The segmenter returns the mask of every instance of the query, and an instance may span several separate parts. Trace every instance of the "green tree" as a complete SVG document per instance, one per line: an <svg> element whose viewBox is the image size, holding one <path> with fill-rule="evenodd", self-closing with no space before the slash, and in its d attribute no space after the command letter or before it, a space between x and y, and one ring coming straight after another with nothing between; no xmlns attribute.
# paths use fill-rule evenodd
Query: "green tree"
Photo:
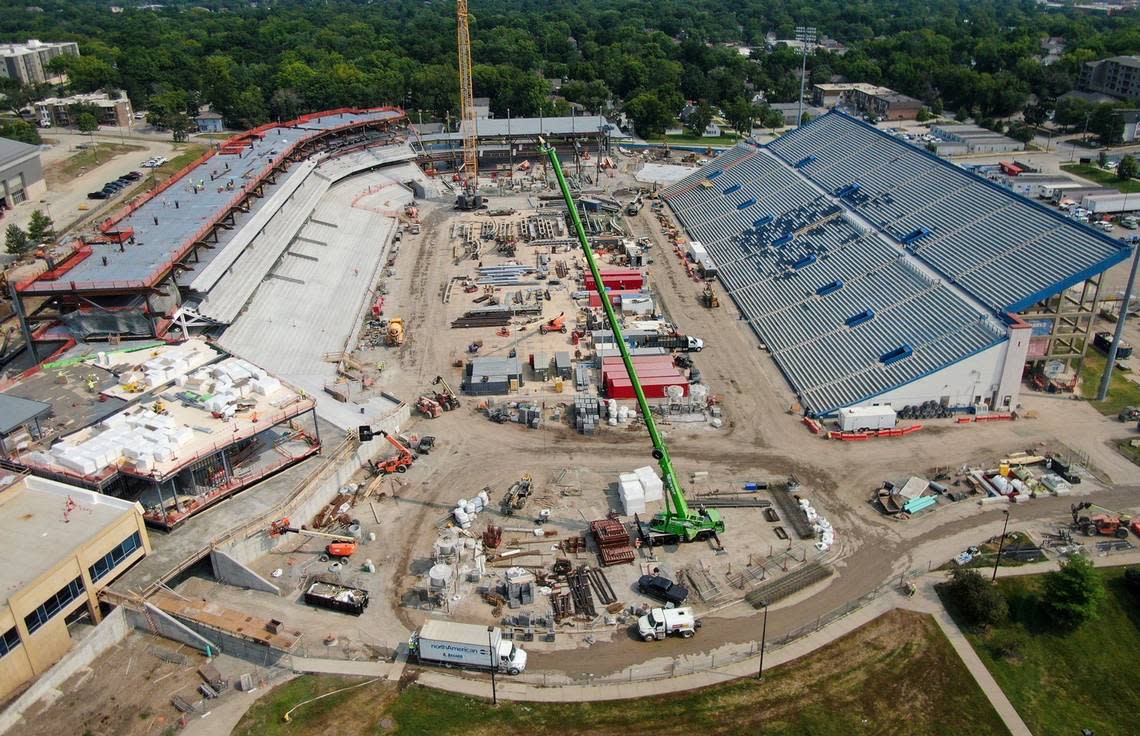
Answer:
<svg viewBox="0 0 1140 736"><path fill-rule="evenodd" d="M745 97L741 96L728 103L724 107L725 118L732 127L740 134L746 136L750 136L756 120L760 112L757 106Z"/></svg>
<svg viewBox="0 0 1140 736"><path fill-rule="evenodd" d="M783 113L769 106L765 105L762 109L761 122L762 127L774 129L784 127L786 123Z"/></svg>
<svg viewBox="0 0 1140 736"><path fill-rule="evenodd" d="M811 121L812 117L810 113L805 111L802 114L800 118L800 125L805 125Z"/></svg>
<svg viewBox="0 0 1140 736"><path fill-rule="evenodd" d="M1047 573L1044 581L1042 606L1051 621L1058 627L1064 629L1074 629L1089 620L1095 617L1100 602L1105 594L1103 583L1089 560L1083 556L1072 556L1056 571Z"/></svg>
<svg viewBox="0 0 1140 736"><path fill-rule="evenodd" d="M88 133L92 146L95 162L98 163L98 148L94 141L93 136L99 127L97 118L91 112L81 112L76 118L76 126L80 132Z"/></svg>
<svg viewBox="0 0 1140 736"><path fill-rule="evenodd" d="M711 106L708 101L701 99L693 112L689 116L687 126L692 134L698 136L703 136L713 117L713 112Z"/></svg>
<svg viewBox="0 0 1140 736"><path fill-rule="evenodd" d="M952 571L950 580L943 590L950 604L967 625L982 629L992 625L999 625L1008 619L1008 604L999 590L974 569L957 568Z"/></svg>
<svg viewBox="0 0 1140 736"><path fill-rule="evenodd" d="M1126 181L1136 177L1138 172L1138 165L1136 159L1130 155L1126 155L1118 163L1116 171L1116 175L1119 180Z"/></svg>
<svg viewBox="0 0 1140 736"><path fill-rule="evenodd" d="M162 127L169 129L172 135L173 142L185 142L195 127L194 123L186 113L181 111L176 111L165 115L162 121Z"/></svg>
<svg viewBox="0 0 1140 736"><path fill-rule="evenodd" d="M9 225L6 231L6 238L5 242L7 253L20 257L24 255L32 247L32 243L28 236L23 230L13 223Z"/></svg>
<svg viewBox="0 0 1140 736"><path fill-rule="evenodd" d="M10 119L0 119L0 138L6 138L33 145L40 145L42 141L35 127L23 120L16 118Z"/></svg>
<svg viewBox="0 0 1140 736"><path fill-rule="evenodd" d="M33 244L38 245L54 238L53 222L49 217L40 210L36 208L31 214L27 230L27 236Z"/></svg>
<svg viewBox="0 0 1140 736"><path fill-rule="evenodd" d="M916 121L921 123L926 122L934 118L933 116L926 107L920 109L916 115Z"/></svg>
<svg viewBox="0 0 1140 736"><path fill-rule="evenodd" d="M625 106L625 111L631 120L638 135L645 137L663 134L666 129L674 120L674 116L671 110L666 107L656 93L648 92L642 92L631 99Z"/></svg>

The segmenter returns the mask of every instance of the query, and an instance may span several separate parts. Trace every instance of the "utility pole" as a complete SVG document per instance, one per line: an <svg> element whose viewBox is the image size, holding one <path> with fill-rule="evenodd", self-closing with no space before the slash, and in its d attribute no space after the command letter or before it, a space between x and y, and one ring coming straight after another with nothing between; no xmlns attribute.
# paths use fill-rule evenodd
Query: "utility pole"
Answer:
<svg viewBox="0 0 1140 736"><path fill-rule="evenodd" d="M514 168L513 163L513 140L511 136L511 116L510 109L508 106L507 111L507 140L509 151L509 160L510 164L509 177L512 181Z"/></svg>
<svg viewBox="0 0 1140 736"><path fill-rule="evenodd" d="M763 609L763 619L761 643L759 665L757 679L762 680L763 674L764 654L766 646L766 631L768 608L768 601L761 601L759 602Z"/></svg>
<svg viewBox="0 0 1140 736"><path fill-rule="evenodd" d="M1137 274L1138 264L1140 264L1140 243L1133 243L1133 258L1129 275L1115 329L1113 341L1108 354L1105 368L1098 391L1097 400L1102 402L1106 399L1110 384L1112 372L1122 338L1124 327L1131 301L1132 294Z"/></svg>
<svg viewBox="0 0 1140 736"><path fill-rule="evenodd" d="M1008 509L1003 509L1002 511L1005 516L1002 535L999 541L999 546L995 560L995 562L991 582L996 582L997 571L1005 540L1010 516L1010 513Z"/></svg>
<svg viewBox="0 0 1140 736"><path fill-rule="evenodd" d="M796 122L797 128L802 124L803 114L803 104L806 76L806 62L808 46L816 42L816 27L796 27L795 32L796 40L800 41L802 45L802 54L801 81L799 95L798 114Z"/></svg>
<svg viewBox="0 0 1140 736"><path fill-rule="evenodd" d="M488 626L487 630L488 636L488 642L490 655L491 675L492 692L493 700L493 705L497 706L496 672L498 667L498 654L495 650L493 640L493 636L495 629L493 626Z"/></svg>

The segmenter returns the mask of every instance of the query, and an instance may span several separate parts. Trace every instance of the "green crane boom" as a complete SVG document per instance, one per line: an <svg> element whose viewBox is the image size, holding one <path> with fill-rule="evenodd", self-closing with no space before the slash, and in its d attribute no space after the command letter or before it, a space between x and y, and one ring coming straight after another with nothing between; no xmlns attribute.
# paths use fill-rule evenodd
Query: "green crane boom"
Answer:
<svg viewBox="0 0 1140 736"><path fill-rule="evenodd" d="M568 209L575 232L586 259L610 327L636 396L639 407L653 445L652 453L660 465L666 492L666 510L653 518L650 524L650 531L663 537L662 543L673 540L689 542L707 538L725 530L719 511L712 509L690 509L674 470L668 450L658 430L640 382L609 296L604 287L600 271L554 147L548 146L540 139L543 151L549 159Z"/></svg>

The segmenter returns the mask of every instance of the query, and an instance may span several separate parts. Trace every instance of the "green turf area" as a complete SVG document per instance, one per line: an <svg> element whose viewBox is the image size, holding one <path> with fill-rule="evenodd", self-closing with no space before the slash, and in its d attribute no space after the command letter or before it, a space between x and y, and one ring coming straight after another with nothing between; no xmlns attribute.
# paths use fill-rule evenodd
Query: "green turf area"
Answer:
<svg viewBox="0 0 1140 736"><path fill-rule="evenodd" d="M1140 465L1140 445L1132 444L1139 441L1135 439L1125 439L1116 441L1116 446L1119 452L1136 465Z"/></svg>
<svg viewBox="0 0 1140 736"><path fill-rule="evenodd" d="M1104 186L1114 188L1127 193L1140 192L1140 181L1132 179L1125 181L1120 180L1113 171L1102 169L1095 165L1072 164L1062 164L1062 170L1092 181Z"/></svg>
<svg viewBox="0 0 1140 736"><path fill-rule="evenodd" d="M1098 569L1108 591L1096 618L1070 634L1054 633L1043 616L1038 596L1043 575L1006 578L998 582L1010 605L1010 623L983 634L967 634L972 645L1035 736L1072 736L1087 727L1097 734L1137 733L1132 714L1140 703L1140 681L1132 675L1132 661L1136 652L1140 652L1140 602L1132 598L1123 585L1124 567ZM1014 653L1000 656L998 646L1011 640L1017 642Z"/></svg>
<svg viewBox="0 0 1140 736"><path fill-rule="evenodd" d="M1038 561L1035 557L1039 556L1044 559L1043 553L1039 551L1038 545L1024 532L1013 531L1008 533L1005 542L1001 545L1002 553L1000 567L1016 567ZM1000 545L996 540L977 545L980 554L976 555L964 566L960 566L956 561L952 559L940 566L938 570L952 570L960 567L992 569ZM1015 554L1023 550L1024 554Z"/></svg>
<svg viewBox="0 0 1140 736"><path fill-rule="evenodd" d="M1086 355L1081 374L1081 395L1090 399L1090 404L1103 414L1116 417L1123 408L1130 406L1140 406L1140 385L1128 379L1118 366L1113 372L1106 401L1100 402L1093 400L1097 394L1106 363L1106 356L1091 347Z"/></svg>
<svg viewBox="0 0 1140 736"><path fill-rule="evenodd" d="M572 733L606 736L660 736L667 733L713 735L764 734L827 736L881 734L904 736L1009 734L931 617L896 609L802 659L766 671L763 683L747 679L693 691L632 700L565 703L501 703L497 708L484 701L413 685L398 693L389 683L378 683L335 695L295 710L292 724L282 724L282 714L299 701L353 682L342 678L301 677L271 691L254 705L233 732L237 736L334 733L340 736L381 733L480 736L561 736Z"/></svg>

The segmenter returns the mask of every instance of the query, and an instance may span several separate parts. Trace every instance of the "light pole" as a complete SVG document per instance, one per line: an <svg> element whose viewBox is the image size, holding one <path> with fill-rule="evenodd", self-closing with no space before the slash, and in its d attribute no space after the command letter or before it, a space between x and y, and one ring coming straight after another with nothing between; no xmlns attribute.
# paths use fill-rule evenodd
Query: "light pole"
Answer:
<svg viewBox="0 0 1140 736"><path fill-rule="evenodd" d="M757 679L762 680L763 674L764 656L766 645L766 632L768 605L768 601L759 601L760 604L763 608L763 618L761 644L760 652L759 665Z"/></svg>
<svg viewBox="0 0 1140 736"><path fill-rule="evenodd" d="M801 80L799 96L798 114L796 124L797 128L802 124L803 116L803 102L806 74L806 61L808 45L816 42L816 27L796 27L795 32L796 39L802 43L802 55Z"/></svg>
<svg viewBox="0 0 1140 736"><path fill-rule="evenodd" d="M1004 522L1002 535L999 541L999 546L994 566L991 582L996 582L997 571L1003 547L1010 515L1009 509L1003 509L1003 514L1005 514L1005 522Z"/></svg>
<svg viewBox="0 0 1140 736"><path fill-rule="evenodd" d="M510 170L509 177L513 182L513 140L511 136L511 116L510 109L509 106L506 110L507 114L507 140L509 152L509 162Z"/></svg>
<svg viewBox="0 0 1140 736"><path fill-rule="evenodd" d="M1097 400L1102 402L1106 399L1110 384L1112 372L1122 338L1125 323L1130 305L1138 267L1140 263L1140 244L1133 244L1133 258L1128 281L1125 290L1122 303L1115 330L1112 344L1107 357L1105 369L1098 389Z"/></svg>
<svg viewBox="0 0 1140 736"><path fill-rule="evenodd" d="M491 679L492 687L493 705L497 706L496 669L497 671L497 654L493 642L493 634L495 629L492 625L487 628L491 670Z"/></svg>

